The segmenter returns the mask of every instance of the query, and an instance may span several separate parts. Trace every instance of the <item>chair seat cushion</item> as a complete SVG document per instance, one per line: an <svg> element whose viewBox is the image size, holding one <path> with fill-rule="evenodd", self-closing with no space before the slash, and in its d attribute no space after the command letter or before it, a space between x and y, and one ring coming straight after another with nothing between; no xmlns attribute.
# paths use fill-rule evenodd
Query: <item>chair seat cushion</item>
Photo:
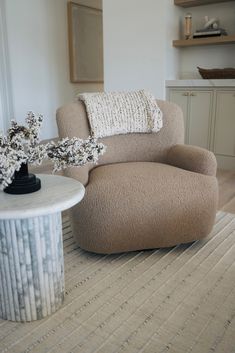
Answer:
<svg viewBox="0 0 235 353"><path fill-rule="evenodd" d="M204 237L209 233L213 226L217 205L217 178L180 169L166 164L147 162L132 162L130 163L120 163L96 167L91 171L85 196L82 202L72 210L73 218L74 235L80 246L87 250L100 253L115 253L119 252L172 246L177 244L190 242Z"/></svg>

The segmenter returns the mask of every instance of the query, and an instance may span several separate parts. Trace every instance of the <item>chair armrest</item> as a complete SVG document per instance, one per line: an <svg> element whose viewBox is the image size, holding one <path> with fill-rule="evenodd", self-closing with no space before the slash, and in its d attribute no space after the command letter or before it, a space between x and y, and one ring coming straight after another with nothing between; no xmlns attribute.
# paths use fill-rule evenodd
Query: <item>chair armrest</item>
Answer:
<svg viewBox="0 0 235 353"><path fill-rule="evenodd" d="M206 149L194 146L186 145L182 145L178 144L180 145L175 145L169 149L167 156L167 163L173 166L177 167L194 172L211 176L216 176L217 162L214 154Z"/></svg>
<svg viewBox="0 0 235 353"><path fill-rule="evenodd" d="M89 178L89 164L86 164L86 165L78 167L70 167L63 170L63 175L74 179L77 180L85 186L88 184Z"/></svg>

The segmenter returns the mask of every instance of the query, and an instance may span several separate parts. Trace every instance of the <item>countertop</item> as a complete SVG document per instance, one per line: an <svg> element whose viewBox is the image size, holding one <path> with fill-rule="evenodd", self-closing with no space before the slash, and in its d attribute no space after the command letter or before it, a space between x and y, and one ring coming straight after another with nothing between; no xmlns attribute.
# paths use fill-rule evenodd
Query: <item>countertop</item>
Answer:
<svg viewBox="0 0 235 353"><path fill-rule="evenodd" d="M166 80L165 83L166 87L235 87L235 79L222 79L216 80L196 79L192 79L182 80L178 79L180 80Z"/></svg>

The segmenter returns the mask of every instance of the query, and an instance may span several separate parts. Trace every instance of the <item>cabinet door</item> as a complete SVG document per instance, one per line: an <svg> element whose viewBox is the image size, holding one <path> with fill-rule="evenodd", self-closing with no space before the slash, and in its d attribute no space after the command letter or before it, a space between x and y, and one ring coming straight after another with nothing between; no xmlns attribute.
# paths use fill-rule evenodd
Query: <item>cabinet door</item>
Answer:
<svg viewBox="0 0 235 353"><path fill-rule="evenodd" d="M213 97L213 91L190 91L190 101L188 129L188 138L189 144L194 145L205 148L210 148L210 131L212 111Z"/></svg>
<svg viewBox="0 0 235 353"><path fill-rule="evenodd" d="M174 103L180 106L183 112L184 121L185 133L185 143L188 143L188 133L187 129L188 123L188 115L189 99L188 101L189 91L187 90L181 90L171 89L169 93L169 100Z"/></svg>
<svg viewBox="0 0 235 353"><path fill-rule="evenodd" d="M215 132L214 149L216 153L220 155L235 156L235 91L218 91L216 97L216 111Z"/></svg>

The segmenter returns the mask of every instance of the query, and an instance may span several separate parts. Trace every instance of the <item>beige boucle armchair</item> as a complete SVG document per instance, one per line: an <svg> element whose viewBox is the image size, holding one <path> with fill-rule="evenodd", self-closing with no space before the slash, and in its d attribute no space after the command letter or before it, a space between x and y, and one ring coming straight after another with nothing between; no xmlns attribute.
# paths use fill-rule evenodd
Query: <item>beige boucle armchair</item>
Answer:
<svg viewBox="0 0 235 353"><path fill-rule="evenodd" d="M163 101L158 101L159 106L163 113L163 127L159 133L118 135L100 139L107 147L107 151L100 159L98 165L89 165L79 168L71 168L65 171L67 176L77 179L85 185L86 191L83 201L71 210L73 235L81 248L98 253L116 253L135 250L174 246L176 244L189 242L206 237L213 227L217 207L218 189L216 177L216 160L213 153L198 147L184 145L184 130L182 112L180 108L174 104ZM81 101L64 106L57 111L57 120L60 137L74 137L86 138L90 133L85 108Z"/></svg>

